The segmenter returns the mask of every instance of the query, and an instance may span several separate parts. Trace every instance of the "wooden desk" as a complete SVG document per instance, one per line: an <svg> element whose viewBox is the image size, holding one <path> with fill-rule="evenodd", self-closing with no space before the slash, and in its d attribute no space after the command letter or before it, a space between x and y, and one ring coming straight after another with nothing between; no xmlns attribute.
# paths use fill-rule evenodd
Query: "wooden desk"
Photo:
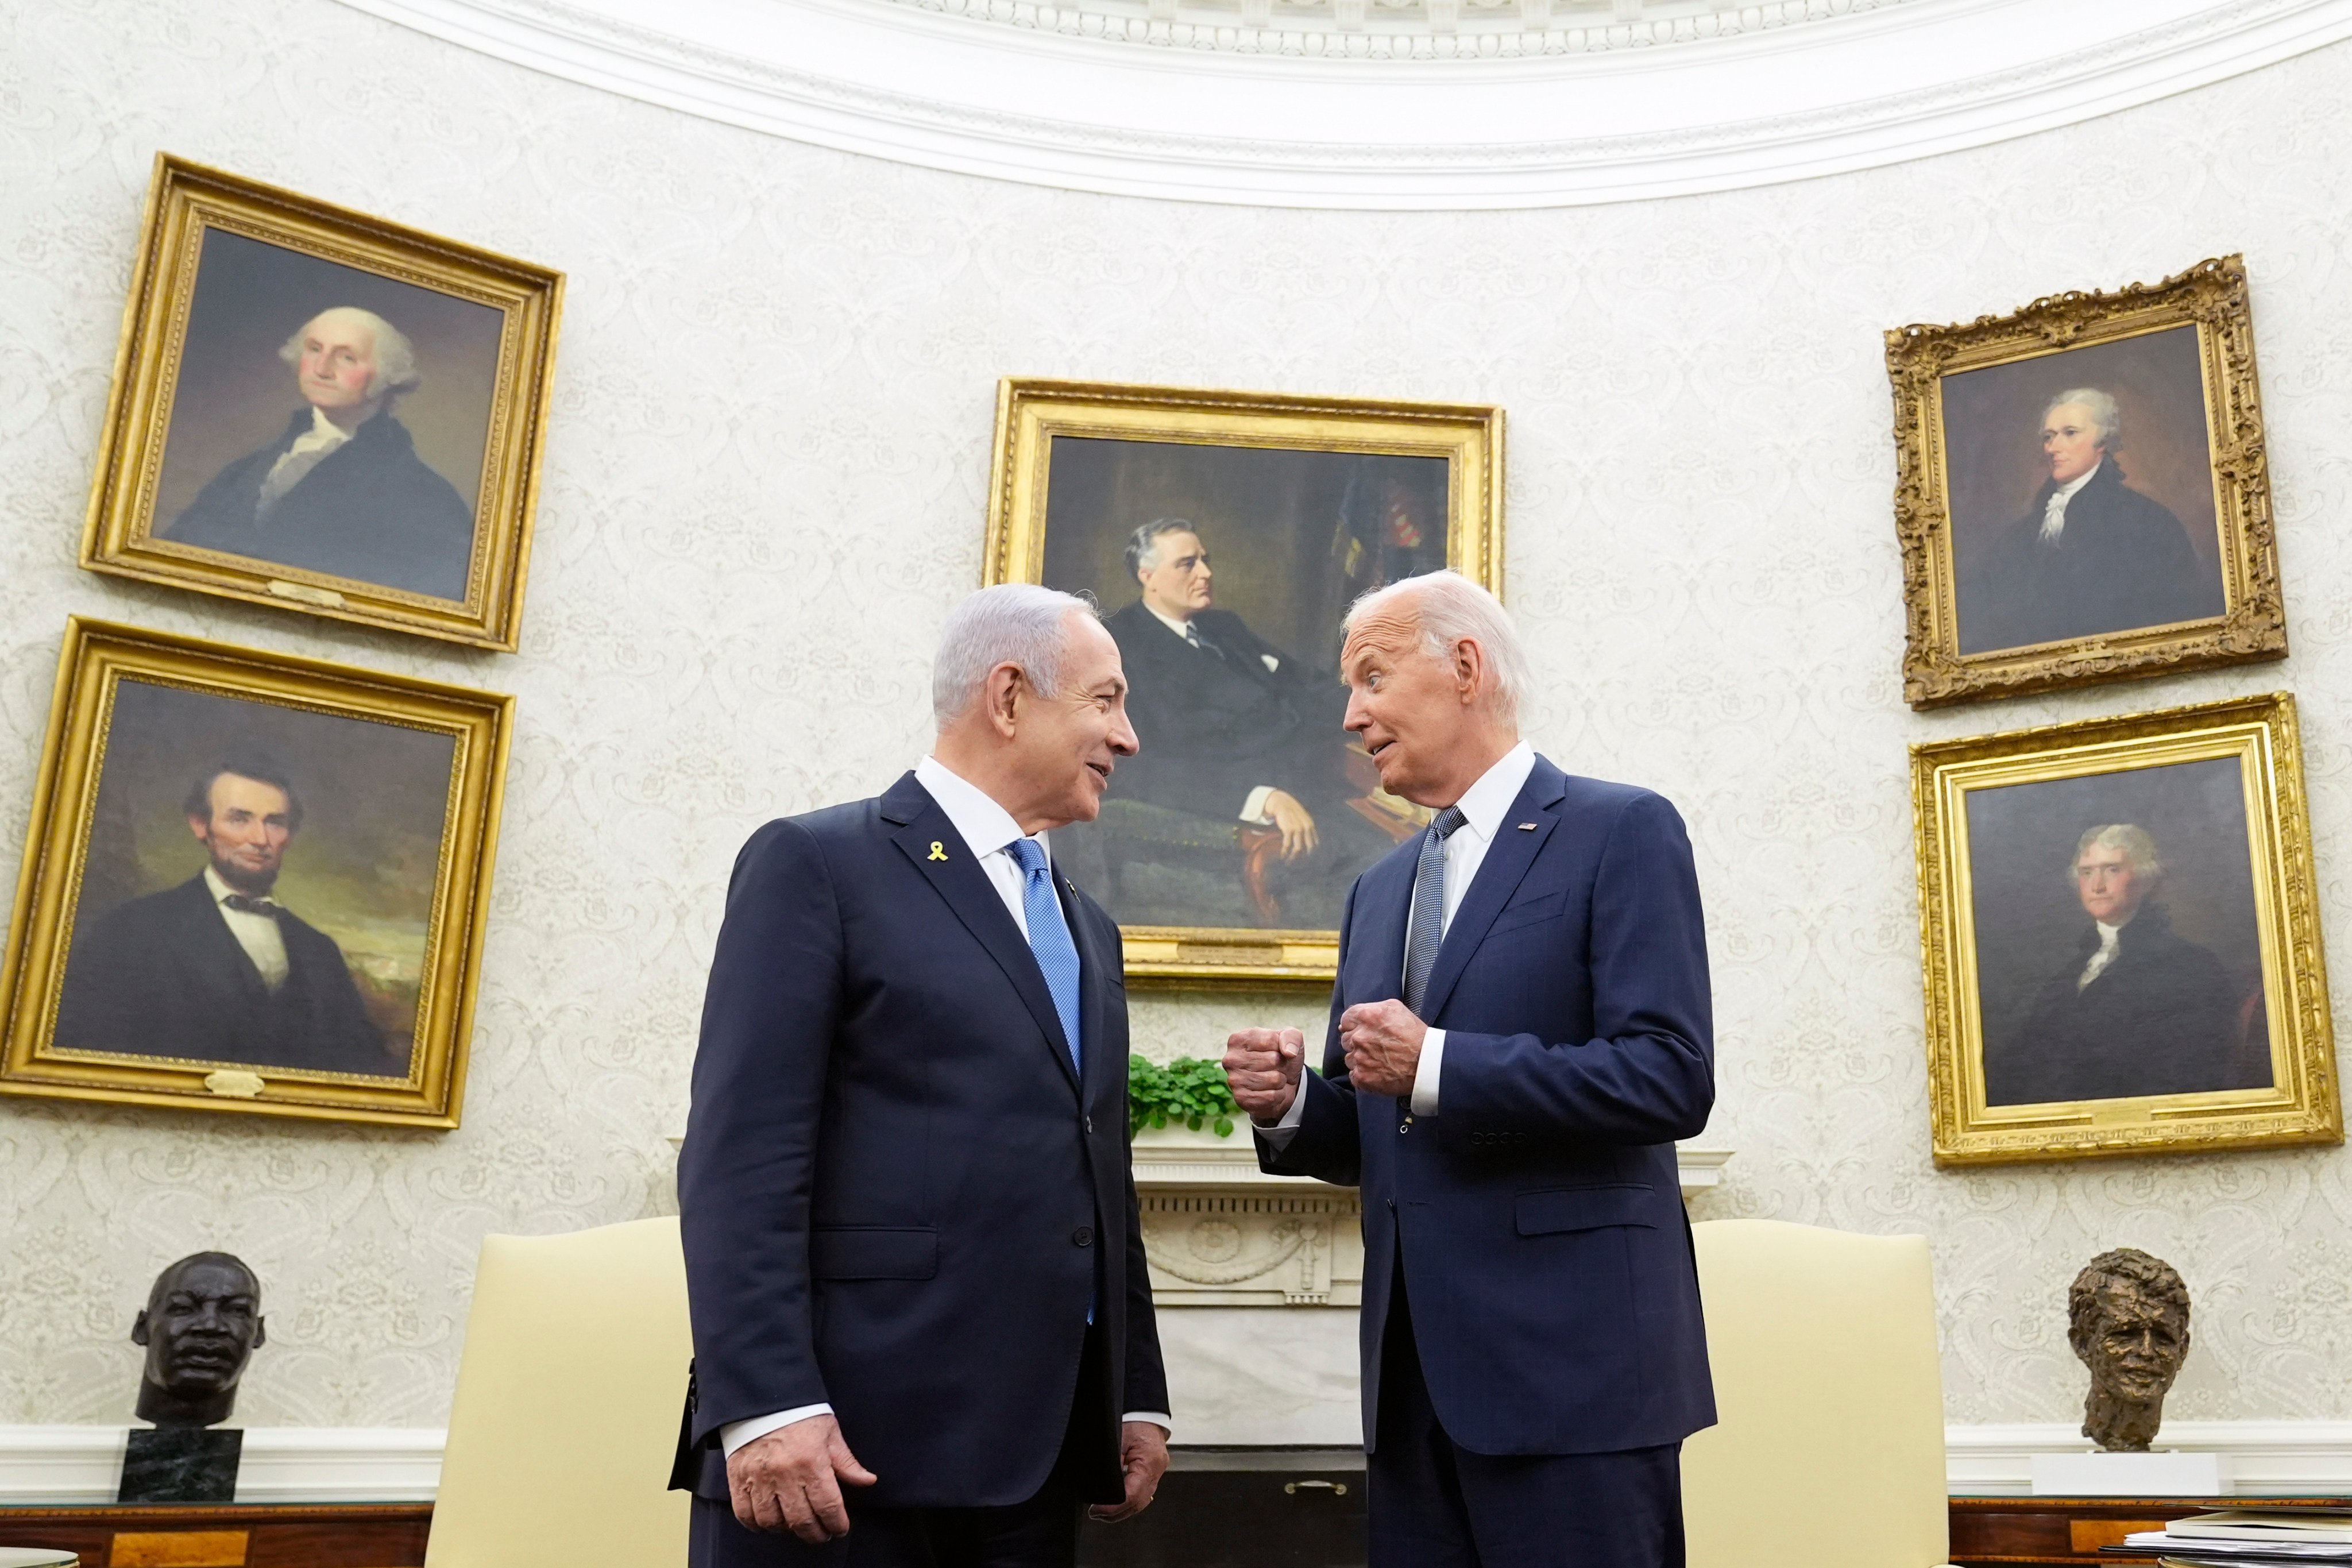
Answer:
<svg viewBox="0 0 2352 1568"><path fill-rule="evenodd" d="M0 1506L0 1545L53 1547L79 1552L83 1568L421 1568L433 1507L428 1503L375 1504L173 1506L168 1505Z"/></svg>
<svg viewBox="0 0 2352 1568"><path fill-rule="evenodd" d="M2255 1498L2128 1500L2110 1499L2081 1500L2028 1497L1973 1498L1954 1497L1949 1501L1950 1562L1964 1568L2016 1563L2153 1563L2156 1558L2102 1555L2100 1547L2121 1543L2126 1534L2160 1528L2171 1520L2222 1509L2256 1510L2346 1504L2345 1498Z"/></svg>

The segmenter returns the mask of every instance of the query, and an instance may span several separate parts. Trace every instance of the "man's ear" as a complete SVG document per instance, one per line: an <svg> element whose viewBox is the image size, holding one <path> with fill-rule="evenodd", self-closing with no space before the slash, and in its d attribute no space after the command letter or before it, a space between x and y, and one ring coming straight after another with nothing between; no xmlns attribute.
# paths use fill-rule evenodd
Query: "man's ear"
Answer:
<svg viewBox="0 0 2352 1568"><path fill-rule="evenodd" d="M185 819L194 837L200 842L208 841L209 823L208 819L189 816Z"/></svg>
<svg viewBox="0 0 2352 1568"><path fill-rule="evenodd" d="M1013 739L1017 727L1017 703L1024 683L1024 673L1016 664L1000 664L990 671L984 688L985 710L992 728L1004 740Z"/></svg>
<svg viewBox="0 0 2352 1568"><path fill-rule="evenodd" d="M1484 649L1475 640L1465 637L1456 641L1454 649L1458 690L1462 700L1466 704L1475 698L1484 664Z"/></svg>
<svg viewBox="0 0 2352 1568"><path fill-rule="evenodd" d="M148 1346L151 1337L148 1310L142 1307L136 1315L130 1335L131 1342L142 1347Z"/></svg>
<svg viewBox="0 0 2352 1568"><path fill-rule="evenodd" d="M266 1343L266 1317L257 1317L256 1323L255 1335L252 1342L254 1347L257 1348Z"/></svg>

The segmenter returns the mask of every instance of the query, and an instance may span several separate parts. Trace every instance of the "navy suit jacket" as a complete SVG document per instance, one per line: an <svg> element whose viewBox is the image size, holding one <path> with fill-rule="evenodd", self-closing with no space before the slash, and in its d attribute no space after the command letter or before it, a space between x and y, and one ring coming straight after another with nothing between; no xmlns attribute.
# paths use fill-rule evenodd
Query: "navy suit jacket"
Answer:
<svg viewBox="0 0 2352 1568"><path fill-rule="evenodd" d="M1703 1130L1713 1102L1711 1005L1701 906L1688 840L1678 815L1662 796L1636 788L1568 775L1539 756L1456 910L1424 996L1425 1022L1446 1030L1437 1114L1406 1122L1402 1100L1354 1089L1338 1040L1338 1017L1350 1005L1400 997L1419 838L1408 841L1358 879L1345 920L1324 1076L1307 1075L1301 1124L1284 1151L1259 1142L1265 1170L1361 1186L1366 1250L1361 1335L1366 1446L1376 1440L1381 1344L1400 1247L1420 1363L1442 1426L1464 1448L1488 1455L1559 1455L1616 1451L1674 1443L1715 1421L1695 1265L1673 1143Z"/></svg>
<svg viewBox="0 0 2352 1568"><path fill-rule="evenodd" d="M1083 1076L1075 1070L1046 984L1019 928L945 813L910 772L881 796L767 824L739 855L709 980L677 1183L697 1366L674 1482L717 1500L727 1496L718 1431L724 1424L821 1402L833 1404L847 1445L881 1479L858 1496L878 1506L990 1507L1025 1501L1045 1483L1066 1434L1093 1304L1107 1405L1080 1414L1099 1439L1096 1458L1116 1474L1121 1411L1169 1409L1129 1164L1126 1007L1118 927L1093 901L1056 878L1081 962Z"/></svg>

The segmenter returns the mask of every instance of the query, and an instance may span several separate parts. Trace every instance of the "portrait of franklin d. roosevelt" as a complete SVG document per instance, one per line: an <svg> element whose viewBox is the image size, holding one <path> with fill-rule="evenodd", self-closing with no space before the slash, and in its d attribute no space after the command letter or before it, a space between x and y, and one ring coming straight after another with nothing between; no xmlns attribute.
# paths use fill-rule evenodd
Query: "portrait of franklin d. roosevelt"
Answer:
<svg viewBox="0 0 2352 1568"><path fill-rule="evenodd" d="M451 752L447 738L394 726L125 679L119 688L53 1036L58 1048L295 1071L379 1077L407 1076Z"/></svg>
<svg viewBox="0 0 2352 1568"><path fill-rule="evenodd" d="M433 290L216 229L205 234L153 511L154 538L372 586L456 601L467 596L502 321L499 311Z"/></svg>
<svg viewBox="0 0 2352 1568"><path fill-rule="evenodd" d="M1377 775L1343 728L1347 696L1336 675L1341 615L1360 592L1446 564L1447 471L1444 459L1219 445L1060 437L1054 444L1044 579L1048 586L1093 594L1119 647L1140 752L1118 763L1097 821L1055 831L1055 856L1123 924L1185 927L1336 928L1349 887L1361 871L1420 827L1416 809L1379 791Z"/></svg>
<svg viewBox="0 0 2352 1568"><path fill-rule="evenodd" d="M2138 1098L2268 1088L2273 1081L2238 762L2221 759L1971 793L1969 817L1984 1033L1984 1079L1988 1106Z"/></svg>

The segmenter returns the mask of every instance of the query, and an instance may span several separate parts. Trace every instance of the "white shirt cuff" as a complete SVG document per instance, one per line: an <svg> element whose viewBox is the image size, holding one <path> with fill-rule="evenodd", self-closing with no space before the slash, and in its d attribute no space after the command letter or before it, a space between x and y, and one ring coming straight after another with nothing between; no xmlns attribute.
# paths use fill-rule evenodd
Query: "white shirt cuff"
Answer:
<svg viewBox="0 0 2352 1568"><path fill-rule="evenodd" d="M1415 1116L1433 1116L1439 1113L1439 1092L1445 1033L1443 1028L1431 1028L1426 1031L1409 1101L1409 1110Z"/></svg>
<svg viewBox="0 0 2352 1568"><path fill-rule="evenodd" d="M1277 1153L1283 1151L1295 1136L1302 1121L1304 1103L1306 1099L1306 1075L1302 1070L1302 1076L1288 1107L1276 1123L1270 1127L1253 1125L1257 1134L1263 1137Z"/></svg>
<svg viewBox="0 0 2352 1568"><path fill-rule="evenodd" d="M725 1454L730 1457L741 1447L782 1427L820 1415L833 1414L833 1407L826 1402L793 1408L763 1416L725 1424L719 1429L720 1439Z"/></svg>
<svg viewBox="0 0 2352 1568"><path fill-rule="evenodd" d="M1172 1418L1165 1412L1135 1412L1124 1414L1121 1418L1123 1422L1147 1423L1160 1426L1164 1433L1172 1435Z"/></svg>
<svg viewBox="0 0 2352 1568"><path fill-rule="evenodd" d="M1272 794L1276 793L1277 786L1261 785L1254 788L1247 797L1240 816L1241 821L1253 825L1267 823L1270 819L1267 814L1267 803Z"/></svg>

